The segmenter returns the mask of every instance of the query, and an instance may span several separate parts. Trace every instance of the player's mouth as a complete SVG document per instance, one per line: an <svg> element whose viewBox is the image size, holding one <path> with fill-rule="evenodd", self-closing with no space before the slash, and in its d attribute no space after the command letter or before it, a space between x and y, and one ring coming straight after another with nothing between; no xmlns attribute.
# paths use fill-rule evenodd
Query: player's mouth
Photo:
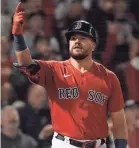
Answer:
<svg viewBox="0 0 139 148"><path fill-rule="evenodd" d="M82 47L80 46L76 46L72 49L82 49Z"/></svg>

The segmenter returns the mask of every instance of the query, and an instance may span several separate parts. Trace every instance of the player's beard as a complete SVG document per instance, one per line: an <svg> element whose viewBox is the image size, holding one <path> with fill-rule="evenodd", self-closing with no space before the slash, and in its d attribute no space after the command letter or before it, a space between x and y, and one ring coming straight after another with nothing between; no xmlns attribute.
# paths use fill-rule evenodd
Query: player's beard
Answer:
<svg viewBox="0 0 139 148"><path fill-rule="evenodd" d="M74 54L71 50L70 55L71 57L76 60L82 60L86 58L89 54L88 53L84 53Z"/></svg>
<svg viewBox="0 0 139 148"><path fill-rule="evenodd" d="M73 47L70 51L70 55L73 59L78 60L82 60L86 58L89 54L88 51L84 51L80 53L74 53L75 48ZM85 50L81 48L83 47L79 47L82 49L79 50Z"/></svg>

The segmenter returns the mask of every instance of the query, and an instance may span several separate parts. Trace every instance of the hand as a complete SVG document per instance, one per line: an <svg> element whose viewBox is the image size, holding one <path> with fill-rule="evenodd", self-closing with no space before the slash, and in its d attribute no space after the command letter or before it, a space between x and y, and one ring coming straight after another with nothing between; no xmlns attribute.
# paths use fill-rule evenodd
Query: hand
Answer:
<svg viewBox="0 0 139 148"><path fill-rule="evenodd" d="M53 128L51 124L49 124L45 126L44 127L41 131L39 135L39 139L44 139L51 135L52 135L53 131Z"/></svg>
<svg viewBox="0 0 139 148"><path fill-rule="evenodd" d="M12 34L17 35L22 35L24 31L24 27L25 17L25 13L26 12L22 11L22 3L21 2L17 4L19 5L17 5L13 19L13 21Z"/></svg>

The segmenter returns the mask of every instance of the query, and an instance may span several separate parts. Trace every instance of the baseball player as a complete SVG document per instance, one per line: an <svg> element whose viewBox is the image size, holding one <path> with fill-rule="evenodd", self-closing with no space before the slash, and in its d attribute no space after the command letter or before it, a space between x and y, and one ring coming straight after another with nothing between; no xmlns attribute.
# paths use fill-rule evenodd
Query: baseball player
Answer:
<svg viewBox="0 0 139 148"><path fill-rule="evenodd" d="M25 12L21 10L21 3L19 3L15 11L15 15L14 15L12 32L14 36L15 50L16 55L18 63L14 63L15 66L25 73L31 82L40 85L46 89L48 93L49 102L51 110L52 121L54 132L52 143L52 148L106 148L106 138L108 135L107 114L110 113L113 123L113 133L115 138L115 142L116 148L126 148L127 142L127 131L125 117L123 107L124 109L124 103L122 94L119 82L115 74L100 64L96 62L92 59L92 54L95 49L97 41L97 36L95 31L92 25L86 21L80 20L73 23L66 34L65 33L69 47L70 59L63 61L52 61L32 60L30 52L24 40L23 35L24 20Z"/></svg>

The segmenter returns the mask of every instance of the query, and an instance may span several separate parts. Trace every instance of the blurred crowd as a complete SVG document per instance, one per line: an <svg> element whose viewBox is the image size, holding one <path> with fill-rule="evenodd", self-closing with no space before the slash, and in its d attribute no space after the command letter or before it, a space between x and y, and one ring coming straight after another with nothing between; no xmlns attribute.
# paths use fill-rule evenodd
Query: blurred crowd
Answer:
<svg viewBox="0 0 139 148"><path fill-rule="evenodd" d="M139 0L21 0L23 8L26 12L26 22L24 30L24 37L34 59L51 60L65 60L69 58L68 49L68 45L64 36L70 24L75 21L81 19L88 21L92 24L97 31L98 37L97 49L92 58L101 63L109 69L116 73L120 81L125 101L125 112L129 134L129 148L139 148L139 143L137 139L139 139L139 13L138 9L139 5ZM19 0L1 0L1 100L2 116L1 120L2 130L2 148L30 148L28 147L36 148L48 148L51 146L51 142L53 131L51 120L50 111L47 99L47 93L42 87L30 83L28 79L19 71L12 66L16 59L14 52L13 37L11 33L12 24L12 20L15 8ZM112 127L111 119L108 118L109 129L108 148L114 148L113 144Z"/></svg>

